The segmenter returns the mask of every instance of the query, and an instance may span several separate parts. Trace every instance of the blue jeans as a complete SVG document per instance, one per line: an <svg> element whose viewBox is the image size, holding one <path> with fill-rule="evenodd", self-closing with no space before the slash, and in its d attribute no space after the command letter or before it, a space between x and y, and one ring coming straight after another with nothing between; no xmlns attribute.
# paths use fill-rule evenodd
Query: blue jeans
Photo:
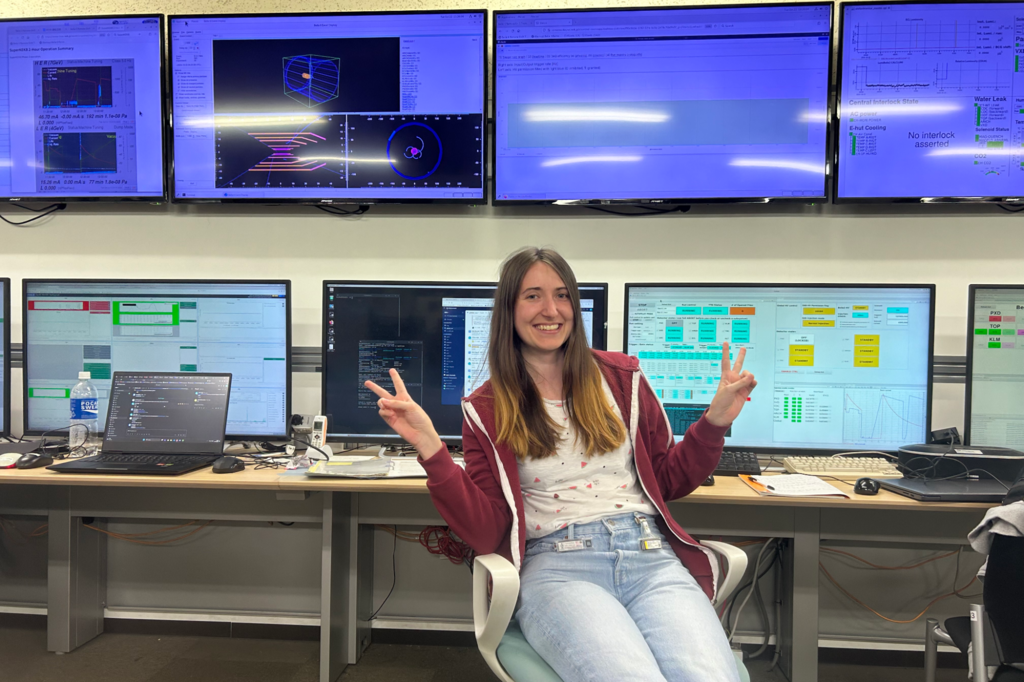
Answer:
<svg viewBox="0 0 1024 682"><path fill-rule="evenodd" d="M566 682L588 682L638 680L646 682L739 682L736 662L716 614L706 595L666 542L650 515L627 513L584 524L572 525L542 538L528 540L521 575L520 599L516 617L528 642ZM646 517L652 534L663 541L663 549L641 550L638 517ZM556 542L567 539L590 540L592 547L573 551L556 551Z"/></svg>

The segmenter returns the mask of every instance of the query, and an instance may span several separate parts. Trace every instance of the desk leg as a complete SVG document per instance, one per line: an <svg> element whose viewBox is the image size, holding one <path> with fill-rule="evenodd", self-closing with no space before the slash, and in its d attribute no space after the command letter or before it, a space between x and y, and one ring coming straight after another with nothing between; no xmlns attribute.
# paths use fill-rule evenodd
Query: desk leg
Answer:
<svg viewBox="0 0 1024 682"><path fill-rule="evenodd" d="M353 492L352 496L355 500L351 522L351 534L350 575L356 578L349 583L349 602L348 621L349 653L348 664L355 664L371 642L371 630L369 618L372 612L375 532L373 525L359 525L358 520L358 494Z"/></svg>
<svg viewBox="0 0 1024 682"><path fill-rule="evenodd" d="M82 519L71 514L71 487L56 486L50 492L50 509L48 517L48 595L47 650L60 653L70 652L103 632L103 623L106 594L107 547L106 535L84 527ZM96 519L91 525L104 528L106 523Z"/></svg>
<svg viewBox="0 0 1024 682"><path fill-rule="evenodd" d="M818 573L820 526L820 510L813 508L800 508L795 510L794 537L784 553L783 598L786 605L783 609L780 636L781 655L780 666L783 673L791 682L818 682Z"/></svg>
<svg viewBox="0 0 1024 682"><path fill-rule="evenodd" d="M323 492L323 512L321 566L321 616L320 639L320 669L319 682L336 682L352 658L349 618L352 583L355 577L351 570L353 555L353 529L358 517L355 510L356 499L353 494L337 492Z"/></svg>

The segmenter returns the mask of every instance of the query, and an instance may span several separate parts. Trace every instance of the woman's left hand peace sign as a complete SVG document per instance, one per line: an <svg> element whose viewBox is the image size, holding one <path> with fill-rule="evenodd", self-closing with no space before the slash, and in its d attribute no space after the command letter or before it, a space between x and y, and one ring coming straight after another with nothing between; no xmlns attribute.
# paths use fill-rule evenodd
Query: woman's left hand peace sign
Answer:
<svg viewBox="0 0 1024 682"><path fill-rule="evenodd" d="M709 422L716 426L722 427L731 425L741 411L747 401L750 394L757 384L753 374L742 370L746 349L741 347L734 365L730 363L729 348L728 342L723 342L721 369L721 380L717 391L706 413L706 417Z"/></svg>

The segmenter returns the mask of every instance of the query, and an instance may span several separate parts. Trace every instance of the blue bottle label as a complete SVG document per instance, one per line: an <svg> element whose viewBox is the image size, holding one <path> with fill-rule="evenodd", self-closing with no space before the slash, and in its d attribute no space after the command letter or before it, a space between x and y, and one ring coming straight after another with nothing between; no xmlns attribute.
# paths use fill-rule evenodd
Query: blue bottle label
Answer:
<svg viewBox="0 0 1024 682"><path fill-rule="evenodd" d="M98 400L94 398L88 398L86 399L71 399L71 420L82 419L98 419Z"/></svg>

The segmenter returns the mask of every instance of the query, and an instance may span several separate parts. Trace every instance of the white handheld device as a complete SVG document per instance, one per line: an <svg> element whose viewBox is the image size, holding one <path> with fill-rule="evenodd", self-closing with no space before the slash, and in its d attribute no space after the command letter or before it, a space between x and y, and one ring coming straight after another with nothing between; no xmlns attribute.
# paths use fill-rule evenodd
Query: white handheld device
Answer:
<svg viewBox="0 0 1024 682"><path fill-rule="evenodd" d="M313 419L309 442L314 447L324 452L329 460L333 457L333 453L331 449L327 444L327 418L323 415L316 415Z"/></svg>

